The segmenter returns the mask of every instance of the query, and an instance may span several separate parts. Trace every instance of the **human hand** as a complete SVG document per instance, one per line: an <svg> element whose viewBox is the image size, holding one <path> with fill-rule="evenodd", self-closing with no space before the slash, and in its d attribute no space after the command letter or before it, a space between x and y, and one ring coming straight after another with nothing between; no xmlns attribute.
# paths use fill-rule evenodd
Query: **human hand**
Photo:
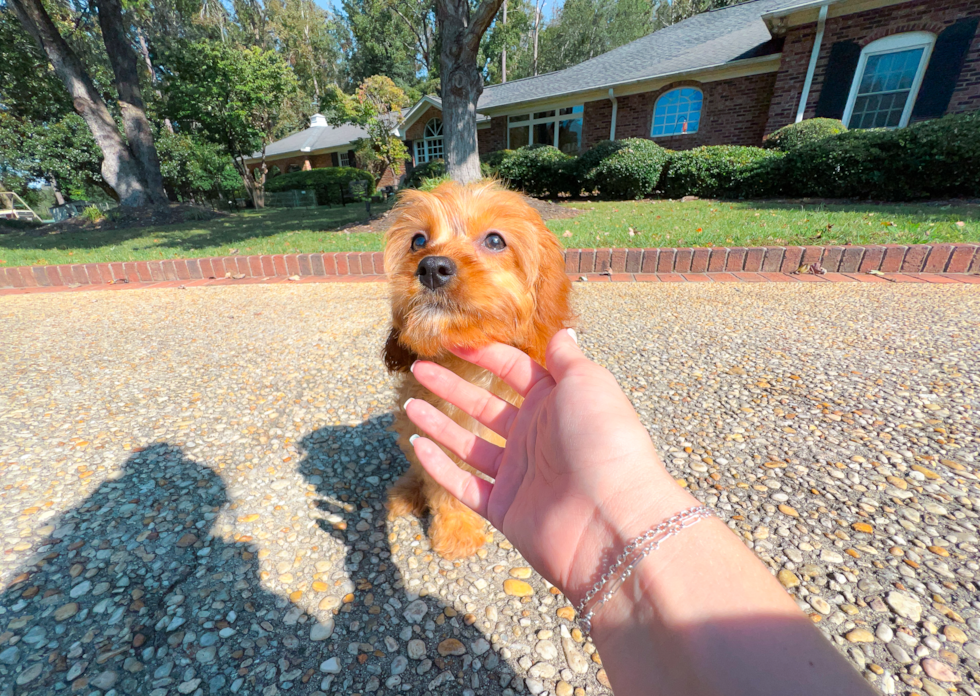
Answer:
<svg viewBox="0 0 980 696"><path fill-rule="evenodd" d="M546 351L546 369L515 348L496 343L481 349L453 350L456 355L497 375L525 400L518 408L431 362L417 361L411 370L418 381L436 395L453 404L508 441L503 449L478 437L423 400L413 399L406 406L406 414L417 426L471 466L493 479L492 483L459 468L433 441L414 437L413 446L422 465L437 482L503 532L534 568L577 603L628 541L678 511L697 503L667 474L649 436L613 375L584 356L569 330L559 331L551 340Z"/></svg>

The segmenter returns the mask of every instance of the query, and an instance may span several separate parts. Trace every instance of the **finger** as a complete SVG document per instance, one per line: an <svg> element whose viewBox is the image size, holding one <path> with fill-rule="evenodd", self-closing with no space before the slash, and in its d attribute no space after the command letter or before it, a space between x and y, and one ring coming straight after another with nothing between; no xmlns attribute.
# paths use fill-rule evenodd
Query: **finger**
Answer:
<svg viewBox="0 0 980 696"><path fill-rule="evenodd" d="M488 370L500 378L519 394L525 397L535 384L548 376L548 372L526 354L516 348L499 343L495 343L478 349L456 348L451 349L454 354L465 360Z"/></svg>
<svg viewBox="0 0 980 696"><path fill-rule="evenodd" d="M409 419L438 443L446 447L464 461L488 476L495 477L498 471L503 449L481 438L462 427L430 404L420 399L409 399L404 407Z"/></svg>
<svg viewBox="0 0 980 696"><path fill-rule="evenodd" d="M434 394L456 406L485 426L505 438L519 411L516 407L463 379L449 370L431 362L417 361L412 367L412 372L418 381Z"/></svg>
<svg viewBox="0 0 980 696"><path fill-rule="evenodd" d="M410 438L419 461L434 480L465 505L486 519L487 507L493 484L461 469L432 441L415 435Z"/></svg>
<svg viewBox="0 0 980 696"><path fill-rule="evenodd" d="M546 349L546 364L550 373L557 382L562 380L571 368L595 365L582 352L577 343L577 337L572 329L565 329L557 332L551 339Z"/></svg>

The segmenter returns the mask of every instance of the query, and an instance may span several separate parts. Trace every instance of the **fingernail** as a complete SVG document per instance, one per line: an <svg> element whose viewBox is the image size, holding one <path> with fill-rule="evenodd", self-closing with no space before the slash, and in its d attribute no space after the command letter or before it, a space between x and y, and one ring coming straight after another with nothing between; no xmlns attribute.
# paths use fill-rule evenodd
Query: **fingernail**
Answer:
<svg viewBox="0 0 980 696"><path fill-rule="evenodd" d="M415 440L421 437L417 434L413 434L409 439L410 444L414 445Z"/></svg>
<svg viewBox="0 0 980 696"><path fill-rule="evenodd" d="M569 335L576 344L578 344L577 334L574 329L570 328L566 329L566 330Z"/></svg>
<svg viewBox="0 0 980 696"><path fill-rule="evenodd" d="M407 408L408 404L415 398L410 398L404 402L403 406L403 410L406 410L407 412Z"/></svg>
<svg viewBox="0 0 980 696"><path fill-rule="evenodd" d="M411 371L414 375L414 368L418 361L416 359L410 366L410 373Z"/></svg>

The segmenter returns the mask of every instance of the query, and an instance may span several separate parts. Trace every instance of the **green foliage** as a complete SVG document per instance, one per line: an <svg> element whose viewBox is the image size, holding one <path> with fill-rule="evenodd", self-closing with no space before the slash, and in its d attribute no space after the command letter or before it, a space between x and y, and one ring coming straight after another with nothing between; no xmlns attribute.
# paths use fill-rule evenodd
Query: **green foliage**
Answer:
<svg viewBox="0 0 980 696"><path fill-rule="evenodd" d="M575 158L564 153L552 146L534 144L522 147L512 152L510 156L503 159L497 168L500 177L510 182L511 186L523 190L529 195L538 197L547 195L556 196L563 193L578 193L580 189L574 166Z"/></svg>
<svg viewBox="0 0 980 696"><path fill-rule="evenodd" d="M813 118L785 126L770 134L765 140L763 146L767 149L774 149L784 151L789 151L818 140L847 131L841 120L827 118Z"/></svg>
<svg viewBox="0 0 980 696"><path fill-rule="evenodd" d="M452 181L452 178L447 174L423 179L418 186L419 190L424 191L430 191L444 183Z"/></svg>
<svg viewBox="0 0 980 696"><path fill-rule="evenodd" d="M649 195L656 187L667 159L667 151L650 140L642 139L627 139L620 141L603 141L579 158L578 172L584 187L593 190L598 190L602 197L617 199L638 199Z"/></svg>
<svg viewBox="0 0 980 696"><path fill-rule="evenodd" d="M504 162L514 156L515 150L505 149L492 152L484 156L481 156L481 173L484 178L489 178L506 179L501 173L500 169Z"/></svg>
<svg viewBox="0 0 980 696"><path fill-rule="evenodd" d="M412 28L391 9L393 4L387 0L344 0L341 4L344 35L341 39L345 58L345 69L348 88L358 85L371 76L386 75L403 88L416 85L418 75L439 62L437 52L431 56L430 65L423 65L416 49L416 38ZM408 3L399 3L399 9L403 11ZM426 29L422 25L414 29Z"/></svg>
<svg viewBox="0 0 980 696"><path fill-rule="evenodd" d="M777 195L780 187L779 163L784 156L781 152L759 148L738 146L704 146L690 150L671 153L659 187L664 195L671 198L678 198L688 195L703 197L740 198L763 197Z"/></svg>
<svg viewBox="0 0 980 696"><path fill-rule="evenodd" d="M221 147L200 138L180 133L173 134L165 130L157 134L156 143L166 190L183 200L198 199L213 201L220 197L233 198L241 185L241 180L234 168L232 160Z"/></svg>
<svg viewBox="0 0 980 696"><path fill-rule="evenodd" d="M903 129L853 130L806 145L787 154L782 173L791 194L803 196L868 198L879 200L907 200L963 196L980 197L980 114L962 114L917 124Z"/></svg>
<svg viewBox="0 0 980 696"><path fill-rule="evenodd" d="M266 191L273 192L296 190L315 190L318 205L339 204L344 200L352 202L349 185L353 181L364 181L366 185L365 196L371 196L375 189L374 179L368 171L350 167L328 167L284 174L270 181L266 187Z"/></svg>
<svg viewBox="0 0 980 696"><path fill-rule="evenodd" d="M445 163L443 159L438 159L416 166L405 180L404 185L407 188L421 188L424 181L431 179L437 179L447 176L447 171Z"/></svg>
<svg viewBox="0 0 980 696"><path fill-rule="evenodd" d="M94 224L102 221L105 217L104 213L96 206L92 205L87 207L82 211L81 216L89 222Z"/></svg>
<svg viewBox="0 0 980 696"><path fill-rule="evenodd" d="M555 10L554 17L540 34L539 59L538 73L563 69L590 59L653 32L652 15L653 3L649 0L566 0L563 4Z"/></svg>

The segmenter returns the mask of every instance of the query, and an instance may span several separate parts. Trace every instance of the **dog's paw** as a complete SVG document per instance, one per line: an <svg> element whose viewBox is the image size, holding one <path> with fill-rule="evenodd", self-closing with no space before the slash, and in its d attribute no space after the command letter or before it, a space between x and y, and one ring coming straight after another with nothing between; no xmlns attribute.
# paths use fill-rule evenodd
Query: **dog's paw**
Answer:
<svg viewBox="0 0 980 696"><path fill-rule="evenodd" d="M485 525L483 519L471 511L457 508L457 509L437 511L433 519L429 532L432 549L445 560L456 560L474 555L486 542Z"/></svg>

